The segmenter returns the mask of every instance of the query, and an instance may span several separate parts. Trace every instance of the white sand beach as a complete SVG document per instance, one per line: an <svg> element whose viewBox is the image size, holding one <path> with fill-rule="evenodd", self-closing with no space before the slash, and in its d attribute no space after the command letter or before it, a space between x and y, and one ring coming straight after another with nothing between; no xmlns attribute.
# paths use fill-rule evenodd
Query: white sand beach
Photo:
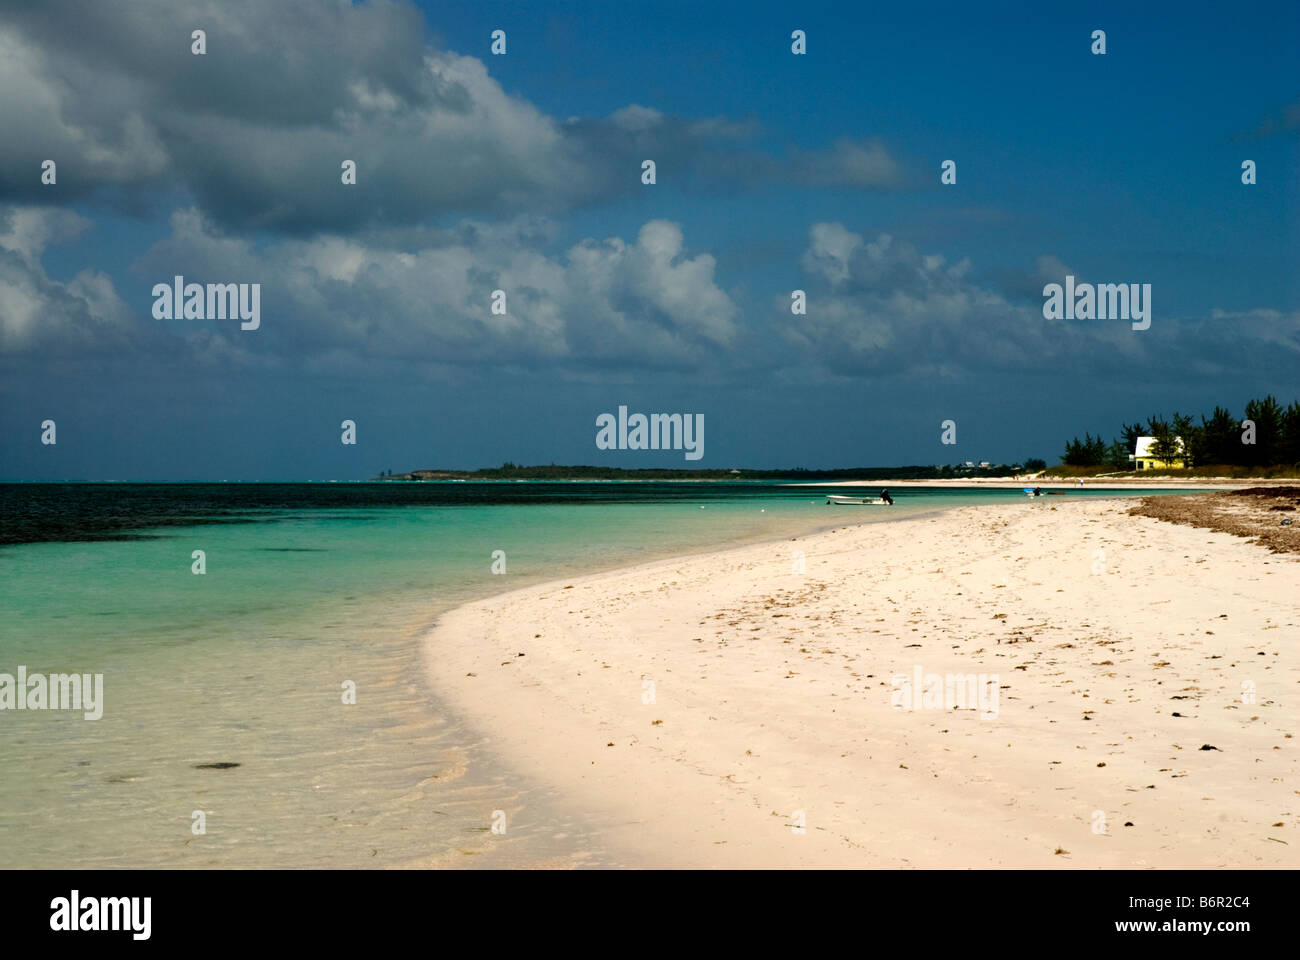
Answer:
<svg viewBox="0 0 1300 960"><path fill-rule="evenodd" d="M1218 532L1127 514L1131 501L1041 499L1006 505L961 507L935 515L850 526L796 540L700 555L529 588L468 605L446 614L425 639L426 665L435 690L518 771L553 785L627 865L709 867L1289 867L1300 865L1300 771L1295 734L1300 726L1300 560ZM891 705L895 675L911 675L996 675L996 717L972 708L901 709Z"/></svg>
<svg viewBox="0 0 1300 960"><path fill-rule="evenodd" d="M1070 490L1082 487L1089 490L1161 490L1240 489L1267 483L1295 484L1295 481L1257 479L1245 480L1226 478L1173 478L1161 476L1137 477L1131 473L1124 478L1094 477L1067 479L1040 479L1036 475L943 479L851 480L827 482L820 481L793 483L788 485L812 488L839 487L884 487L907 488L912 487L1021 489L1027 487L1036 487L1046 490Z"/></svg>

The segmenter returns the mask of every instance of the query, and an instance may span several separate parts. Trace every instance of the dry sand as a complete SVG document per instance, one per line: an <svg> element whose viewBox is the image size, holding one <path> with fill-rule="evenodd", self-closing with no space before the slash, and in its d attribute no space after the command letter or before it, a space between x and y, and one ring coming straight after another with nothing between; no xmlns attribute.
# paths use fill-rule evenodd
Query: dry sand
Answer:
<svg viewBox="0 0 1300 960"><path fill-rule="evenodd" d="M718 867L849 866L911 867L1300 866L1300 780L1295 733L1300 724L1300 558L1276 554L1232 535L1128 514L1131 501L1049 501L1045 498L1011 505L965 507L917 518L861 524L786 542L741 548L520 590L454 610L426 637L426 661L435 689L493 744L511 768L556 785L569 805L627 865ZM893 676L924 673L996 674L1000 694L995 718L971 709L900 710L892 706Z"/></svg>
<svg viewBox="0 0 1300 960"><path fill-rule="evenodd" d="M1231 533L1248 538L1278 553L1300 553L1300 523L1296 522L1300 507L1300 486L1257 486L1225 493L1218 492L1176 497L1146 497L1129 512L1159 519Z"/></svg>
<svg viewBox="0 0 1300 960"><path fill-rule="evenodd" d="M958 488L985 487L1003 489L1021 489L1027 487L1038 487L1044 490L1073 490L1081 487L1091 490L1170 490L1237 489L1265 483L1300 483L1288 480L1281 481L1243 480L1227 478L1172 478L1165 476L1145 476L1131 472L1117 477L1086 477L1081 485L1078 478L1044 478L1041 474L1016 477L966 478L911 480L906 479L824 481L791 483L785 485L814 488L835 487L889 487L906 488L915 487Z"/></svg>

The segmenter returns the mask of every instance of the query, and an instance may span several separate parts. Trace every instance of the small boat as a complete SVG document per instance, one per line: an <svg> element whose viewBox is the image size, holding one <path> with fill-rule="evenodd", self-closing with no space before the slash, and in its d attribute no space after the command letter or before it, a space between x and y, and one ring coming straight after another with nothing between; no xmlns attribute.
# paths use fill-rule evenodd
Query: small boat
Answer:
<svg viewBox="0 0 1300 960"><path fill-rule="evenodd" d="M858 497L834 495L827 495L827 505L889 505L887 501L879 498L865 497Z"/></svg>

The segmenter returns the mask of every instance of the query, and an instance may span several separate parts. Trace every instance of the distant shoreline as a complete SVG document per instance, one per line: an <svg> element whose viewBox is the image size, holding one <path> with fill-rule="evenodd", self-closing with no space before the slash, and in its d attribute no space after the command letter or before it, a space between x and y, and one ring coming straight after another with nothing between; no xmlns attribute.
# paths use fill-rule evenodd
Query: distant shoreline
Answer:
<svg viewBox="0 0 1300 960"><path fill-rule="evenodd" d="M1174 478L1163 476L1122 478L1085 478L1082 484L1078 478L1049 479L1034 477L979 477L922 479L891 477L876 479L809 480L782 478L652 477L563 477L533 478L481 477L425 479L393 476L377 478L365 482L439 483L758 483L799 488L884 487L913 488L960 488L983 487L998 489L1020 489L1034 486L1046 490L1117 490L1184 489L1190 492L1213 489L1239 489L1263 484L1300 485L1300 478Z"/></svg>
<svg viewBox="0 0 1300 960"><path fill-rule="evenodd" d="M1020 473L1002 465L953 472L952 467L924 466L837 468L823 470L787 469L725 469L691 470L668 468L621 468L578 465L573 466L523 467L508 465L504 468L463 471L425 469L371 478L369 482L482 482L517 481L566 483L579 482L760 482L813 486L982 486L986 485L1146 489L1154 486L1195 487L1245 486L1260 483L1300 484L1300 476L1176 476L1131 472L1082 476L1056 472L1059 468Z"/></svg>

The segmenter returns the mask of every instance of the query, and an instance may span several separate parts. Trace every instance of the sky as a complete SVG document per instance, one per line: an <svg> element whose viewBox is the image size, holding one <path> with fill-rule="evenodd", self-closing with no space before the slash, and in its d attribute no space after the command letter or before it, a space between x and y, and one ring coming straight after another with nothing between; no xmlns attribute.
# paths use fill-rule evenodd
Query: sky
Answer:
<svg viewBox="0 0 1300 960"><path fill-rule="evenodd" d="M529 463L779 468L1057 460L1069 438L1174 411L1199 414L1273 392L1284 404L1300 396L1300 5L1283 3L1030 5L825 3L343 2L336 0L9 0L0 13L0 480L358 480L389 470ZM596 447L598 416L627 411L704 416L704 455ZM1044 318L1044 287L1075 282L1150 285L1151 321ZM154 285L259 284L259 327L244 330L238 318L161 316ZM807 313L792 313L792 291L804 291Z"/></svg>

